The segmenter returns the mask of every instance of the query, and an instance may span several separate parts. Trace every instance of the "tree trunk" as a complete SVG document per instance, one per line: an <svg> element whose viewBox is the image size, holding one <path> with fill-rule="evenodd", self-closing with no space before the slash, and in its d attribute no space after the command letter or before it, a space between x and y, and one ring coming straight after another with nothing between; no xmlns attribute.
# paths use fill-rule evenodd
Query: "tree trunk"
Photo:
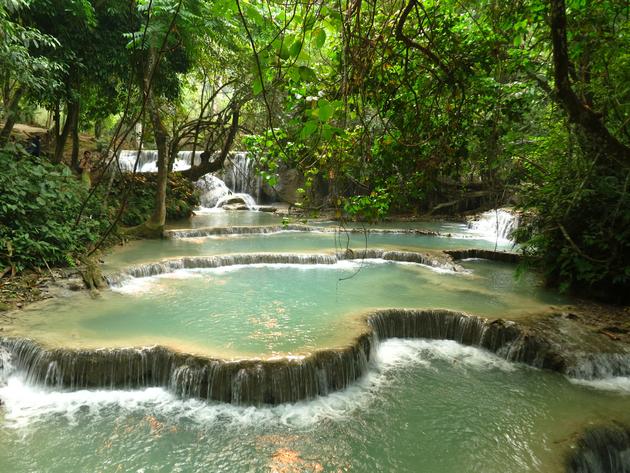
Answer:
<svg viewBox="0 0 630 473"><path fill-rule="evenodd" d="M66 142L69 135L78 112L78 102L68 102L66 107L67 115L61 133L55 136L55 153L53 159L53 163L61 163L63 159L63 154ZM56 118L56 123L55 129L59 131L60 125L60 115L57 111Z"/></svg>
<svg viewBox="0 0 630 473"><path fill-rule="evenodd" d="M553 48L554 78L558 99L567 113L570 120L580 128L592 143L592 147L602 152L604 159L616 162L625 166L630 165L630 148L616 139L604 125L598 115L578 98L571 86L569 74L570 66L567 38L566 23L566 9L564 0L551 0L551 36Z"/></svg>
<svg viewBox="0 0 630 473"><path fill-rule="evenodd" d="M96 139L98 140L101 138L103 126L103 120L101 119L97 119L94 124L94 134Z"/></svg>
<svg viewBox="0 0 630 473"><path fill-rule="evenodd" d="M203 176L209 173L217 171L223 167L223 164L227 156L230 151L236 135L238 131L240 110L236 105L232 113L232 120L228 134L218 157L211 161L207 155L203 158L198 166L191 166L191 168L180 173L192 181L196 181ZM194 158L192 162L194 163Z"/></svg>
<svg viewBox="0 0 630 473"><path fill-rule="evenodd" d="M24 87L19 87L9 102L9 104L6 110L5 123L0 134L0 146L1 146L7 143L11 134L13 128L17 120L19 109L19 102L21 98L25 91Z"/></svg>
<svg viewBox="0 0 630 473"><path fill-rule="evenodd" d="M152 92L149 92L149 98L147 102L147 106L152 124L158 153L157 166L158 170L157 175L157 183L154 212L145 225L150 232L161 235L165 224L166 216L166 194L168 175L169 148L168 143L169 139L168 132L161 119L159 110L153 96Z"/></svg>
<svg viewBox="0 0 630 473"><path fill-rule="evenodd" d="M76 171L79 171L80 167L79 162L79 149L80 145L79 136L79 123L80 109L80 105L77 101L76 111L73 116L72 131L72 145L71 164L71 168Z"/></svg>

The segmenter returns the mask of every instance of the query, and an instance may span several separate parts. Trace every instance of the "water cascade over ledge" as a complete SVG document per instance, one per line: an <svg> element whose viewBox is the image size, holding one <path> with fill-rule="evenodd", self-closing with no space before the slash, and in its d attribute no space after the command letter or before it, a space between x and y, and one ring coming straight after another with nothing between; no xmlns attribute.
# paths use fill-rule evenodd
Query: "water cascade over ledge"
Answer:
<svg viewBox="0 0 630 473"><path fill-rule="evenodd" d="M487 211L469 220L468 225L470 229L484 238L493 241L501 242L510 241L512 238L512 232L518 227L519 221L518 215L507 209L500 208Z"/></svg>
<svg viewBox="0 0 630 473"><path fill-rule="evenodd" d="M226 360L173 351L161 346L115 349L78 349L48 348L30 339L4 338L0 343L11 355L11 363L30 383L73 390L89 388L123 388L127 389L157 386L166 387L178 395L238 404L257 405L289 403L321 396L347 387L367 372L380 340L391 338L420 338L453 340L462 344L486 349L510 361L525 363L536 367L565 372L568 368L566 359L542 337L515 323L501 320L490 320L462 313L443 310L386 309L371 312L364 316L365 328L348 346L317 350L307 355L233 360Z"/></svg>
<svg viewBox="0 0 630 473"><path fill-rule="evenodd" d="M579 438L575 449L566 457L566 473L630 473L630 427L614 424L609 426L600 426L587 429Z"/></svg>
<svg viewBox="0 0 630 473"><path fill-rule="evenodd" d="M185 269L216 268L240 265L270 264L309 265L332 265L345 260L381 259L387 261L414 263L454 272L465 270L458 265L446 254L442 255L407 251L388 251L381 249L368 249L355 252L351 250L334 254L271 253L251 253L189 257L167 259L159 262L140 264L127 267L122 272L106 275L107 282L114 287L129 277L150 277Z"/></svg>
<svg viewBox="0 0 630 473"><path fill-rule="evenodd" d="M360 228L344 228L342 231L334 227L312 226L301 224L287 224L285 225L265 225L243 226L229 226L207 227L188 229L166 230L164 236L172 239L195 238L212 236L231 235L266 234L285 232L315 232L320 233L379 234L402 234L436 236L440 236L437 232L418 229L388 229L370 228L368 231Z"/></svg>

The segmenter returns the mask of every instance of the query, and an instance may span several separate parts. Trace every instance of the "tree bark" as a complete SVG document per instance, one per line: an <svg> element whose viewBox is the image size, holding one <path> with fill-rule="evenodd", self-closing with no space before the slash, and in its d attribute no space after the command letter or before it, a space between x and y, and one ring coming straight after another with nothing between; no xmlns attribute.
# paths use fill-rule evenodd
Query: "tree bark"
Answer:
<svg viewBox="0 0 630 473"><path fill-rule="evenodd" d="M19 109L19 102L21 98L25 92L25 88L19 87L9 102L6 110L5 123L0 134L0 146L1 146L7 143L11 134L13 128L17 120Z"/></svg>
<svg viewBox="0 0 630 473"><path fill-rule="evenodd" d="M78 113L78 102L68 102L66 107L67 113L63 128L60 134L56 134L55 139L55 151L53 159L53 163L61 163L63 159L63 154L66 142ZM55 128L58 131L60 127L59 119L60 121L60 114L57 112L56 118L57 124Z"/></svg>
<svg viewBox="0 0 630 473"><path fill-rule="evenodd" d="M79 136L79 127L80 105L77 101L77 109L73 116L72 131L72 145L71 164L71 168L76 171L79 171L80 167L79 162L79 149L80 145Z"/></svg>
<svg viewBox="0 0 630 473"><path fill-rule="evenodd" d="M406 36L403 31L405 23L409 15L413 10L417 3L417 0L410 0L403 10L397 22L395 30L396 38L404 43L407 47L419 50L435 65L444 73L447 82L452 85L454 82L453 73L447 65L429 48L422 45L416 41Z"/></svg>
<svg viewBox="0 0 630 473"><path fill-rule="evenodd" d="M152 92L149 92L149 98L147 102L148 109L153 128L156 145L158 154L157 165L158 170L157 175L157 184L154 211L152 215L146 223L147 228L157 233L161 233L165 224L166 216L166 193L168 177L169 157L169 148L168 144L169 140L168 132L162 121L159 109L154 99Z"/></svg>
<svg viewBox="0 0 630 473"><path fill-rule="evenodd" d="M570 68L568 49L566 19L566 9L564 0L551 0L551 12L550 20L554 67L554 81L557 92L556 96L566 112L571 122L575 123L582 130L592 143L594 148L601 150L604 158L626 166L630 164L630 148L622 143L612 135L602 122L600 118L592 109L582 102L571 87L569 72Z"/></svg>
<svg viewBox="0 0 630 473"><path fill-rule="evenodd" d="M232 113L232 118L230 128L219 155L214 160L210 160L208 155L204 158L198 166L191 166L191 168L180 173L194 182L206 174L217 171L223 167L223 164L227 156L230 151L235 138L238 131L239 125L240 110L238 106L235 106Z"/></svg>

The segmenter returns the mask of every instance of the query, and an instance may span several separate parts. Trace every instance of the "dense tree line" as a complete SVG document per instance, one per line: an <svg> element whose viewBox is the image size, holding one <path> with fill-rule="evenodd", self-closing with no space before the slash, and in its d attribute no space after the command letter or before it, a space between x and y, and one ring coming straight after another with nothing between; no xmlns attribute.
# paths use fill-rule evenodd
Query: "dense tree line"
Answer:
<svg viewBox="0 0 630 473"><path fill-rule="evenodd" d="M108 128L109 148L104 166L115 166L115 153L138 123L143 123L143 141L154 143L159 153L154 209L150 218L137 230L144 235L160 235L166 216L168 173L179 149L207 150L200 165L186 173L191 180L218 168L233 146L247 147L257 159L259 171L272 187L281 168L298 169L303 177L301 203L306 207L327 205L352 218L378 219L392 212L456 212L474 206L516 205L524 214L518 237L531 262L541 266L552 283L620 299L630 278L630 200L627 193L630 176L630 12L627 2L616 0L520 0L512 2L489 0L347 0L343 1L145 0L136 2L72 0L4 0L0 9L0 68L3 122L0 143L7 143L11 128L24 110L37 105L50 111L55 145L50 160L61 163L66 140L76 142L68 165L78 167L78 131Z"/></svg>

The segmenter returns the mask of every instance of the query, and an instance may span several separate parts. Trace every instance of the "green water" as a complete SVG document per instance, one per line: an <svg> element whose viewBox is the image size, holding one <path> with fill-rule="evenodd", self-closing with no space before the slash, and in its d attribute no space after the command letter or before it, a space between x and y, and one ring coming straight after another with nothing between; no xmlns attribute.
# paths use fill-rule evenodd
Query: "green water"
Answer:
<svg viewBox="0 0 630 473"><path fill-rule="evenodd" d="M0 471L5 472L231 472L413 472L448 473L458 472L511 473L531 472L550 473L560 472L562 457L573 434L590 424L612 419L624 420L630 411L630 395L597 391L573 384L560 375L509 364L485 352L448 341L391 340L383 344L373 370L351 389L306 403L265 408L243 408L191 400L181 401L159 388L136 391L84 391L69 393L39 391L14 378L0 392L6 406L0 428Z"/></svg>
<svg viewBox="0 0 630 473"><path fill-rule="evenodd" d="M367 375L346 390L307 402L266 408L247 407L180 399L161 388L127 391L53 391L26 384L18 372L0 372L0 473L154 472L278 472L406 472L561 473L563 456L584 427L612 421L630 422L630 378L617 378L580 384L561 375L509 363L484 351L449 341L391 340L382 343ZM468 273L443 273L420 265L388 263L344 263L328 266L259 266L180 271L163 276L131 280L115 292L105 291L95 300L81 294L45 302L22 311L19 317L3 327L3 335L26 335L47 343L90 347L165 344L182 350L233 356L295 353L348 342L361 328L360 315L372 308L394 307L447 308L483 316L515 319L567 301L540 288L538 278L530 273L516 281L513 266L485 261L464 261ZM107 259L109 269L170 257L250 252L331 252L346 245L327 233L283 233L277 234L137 242L115 250ZM471 247L492 248L494 243L482 240L387 234L369 236L369 247L416 250ZM266 214L229 213L201 216L179 227L270 224L278 221ZM362 235L352 235L351 247L359 249L365 245Z"/></svg>
<svg viewBox="0 0 630 473"><path fill-rule="evenodd" d="M366 237L361 234L343 234L308 232L282 232L271 234L216 236L208 237L141 241L131 242L124 246L115 248L106 258L106 268L113 269L143 262L151 262L165 258L181 256L200 256L233 253L272 252L329 252L341 251L349 247L359 253L366 248L398 249L416 251L475 248L494 249L494 244L486 240L462 239L406 234L370 234ZM510 249L504 245L498 249Z"/></svg>
<svg viewBox="0 0 630 473"><path fill-rule="evenodd" d="M180 229L210 227L218 227L235 225L239 226L262 225L276 225L281 223L283 218L272 213L252 211L224 211L220 210L212 211L207 211L203 212L199 212L194 216L188 219L171 222L167 225L167 229Z"/></svg>
<svg viewBox="0 0 630 473"><path fill-rule="evenodd" d="M334 265L256 265L197 270L183 270L155 277L130 279L113 293L105 293L97 299L81 296L51 302L23 313L11 330L48 343L87 347L110 346L139 346L160 343L179 349L225 356L253 355L262 356L289 353L304 353L320 347L340 346L349 343L363 327L358 316L371 309L391 307L426 308L447 308L484 316L518 317L524 313L544 312L550 304L563 303L563 299L538 287L536 278L531 275L516 281L512 266L484 261L471 261L463 263L470 273L444 273L421 265L386 262L344 262Z"/></svg>

